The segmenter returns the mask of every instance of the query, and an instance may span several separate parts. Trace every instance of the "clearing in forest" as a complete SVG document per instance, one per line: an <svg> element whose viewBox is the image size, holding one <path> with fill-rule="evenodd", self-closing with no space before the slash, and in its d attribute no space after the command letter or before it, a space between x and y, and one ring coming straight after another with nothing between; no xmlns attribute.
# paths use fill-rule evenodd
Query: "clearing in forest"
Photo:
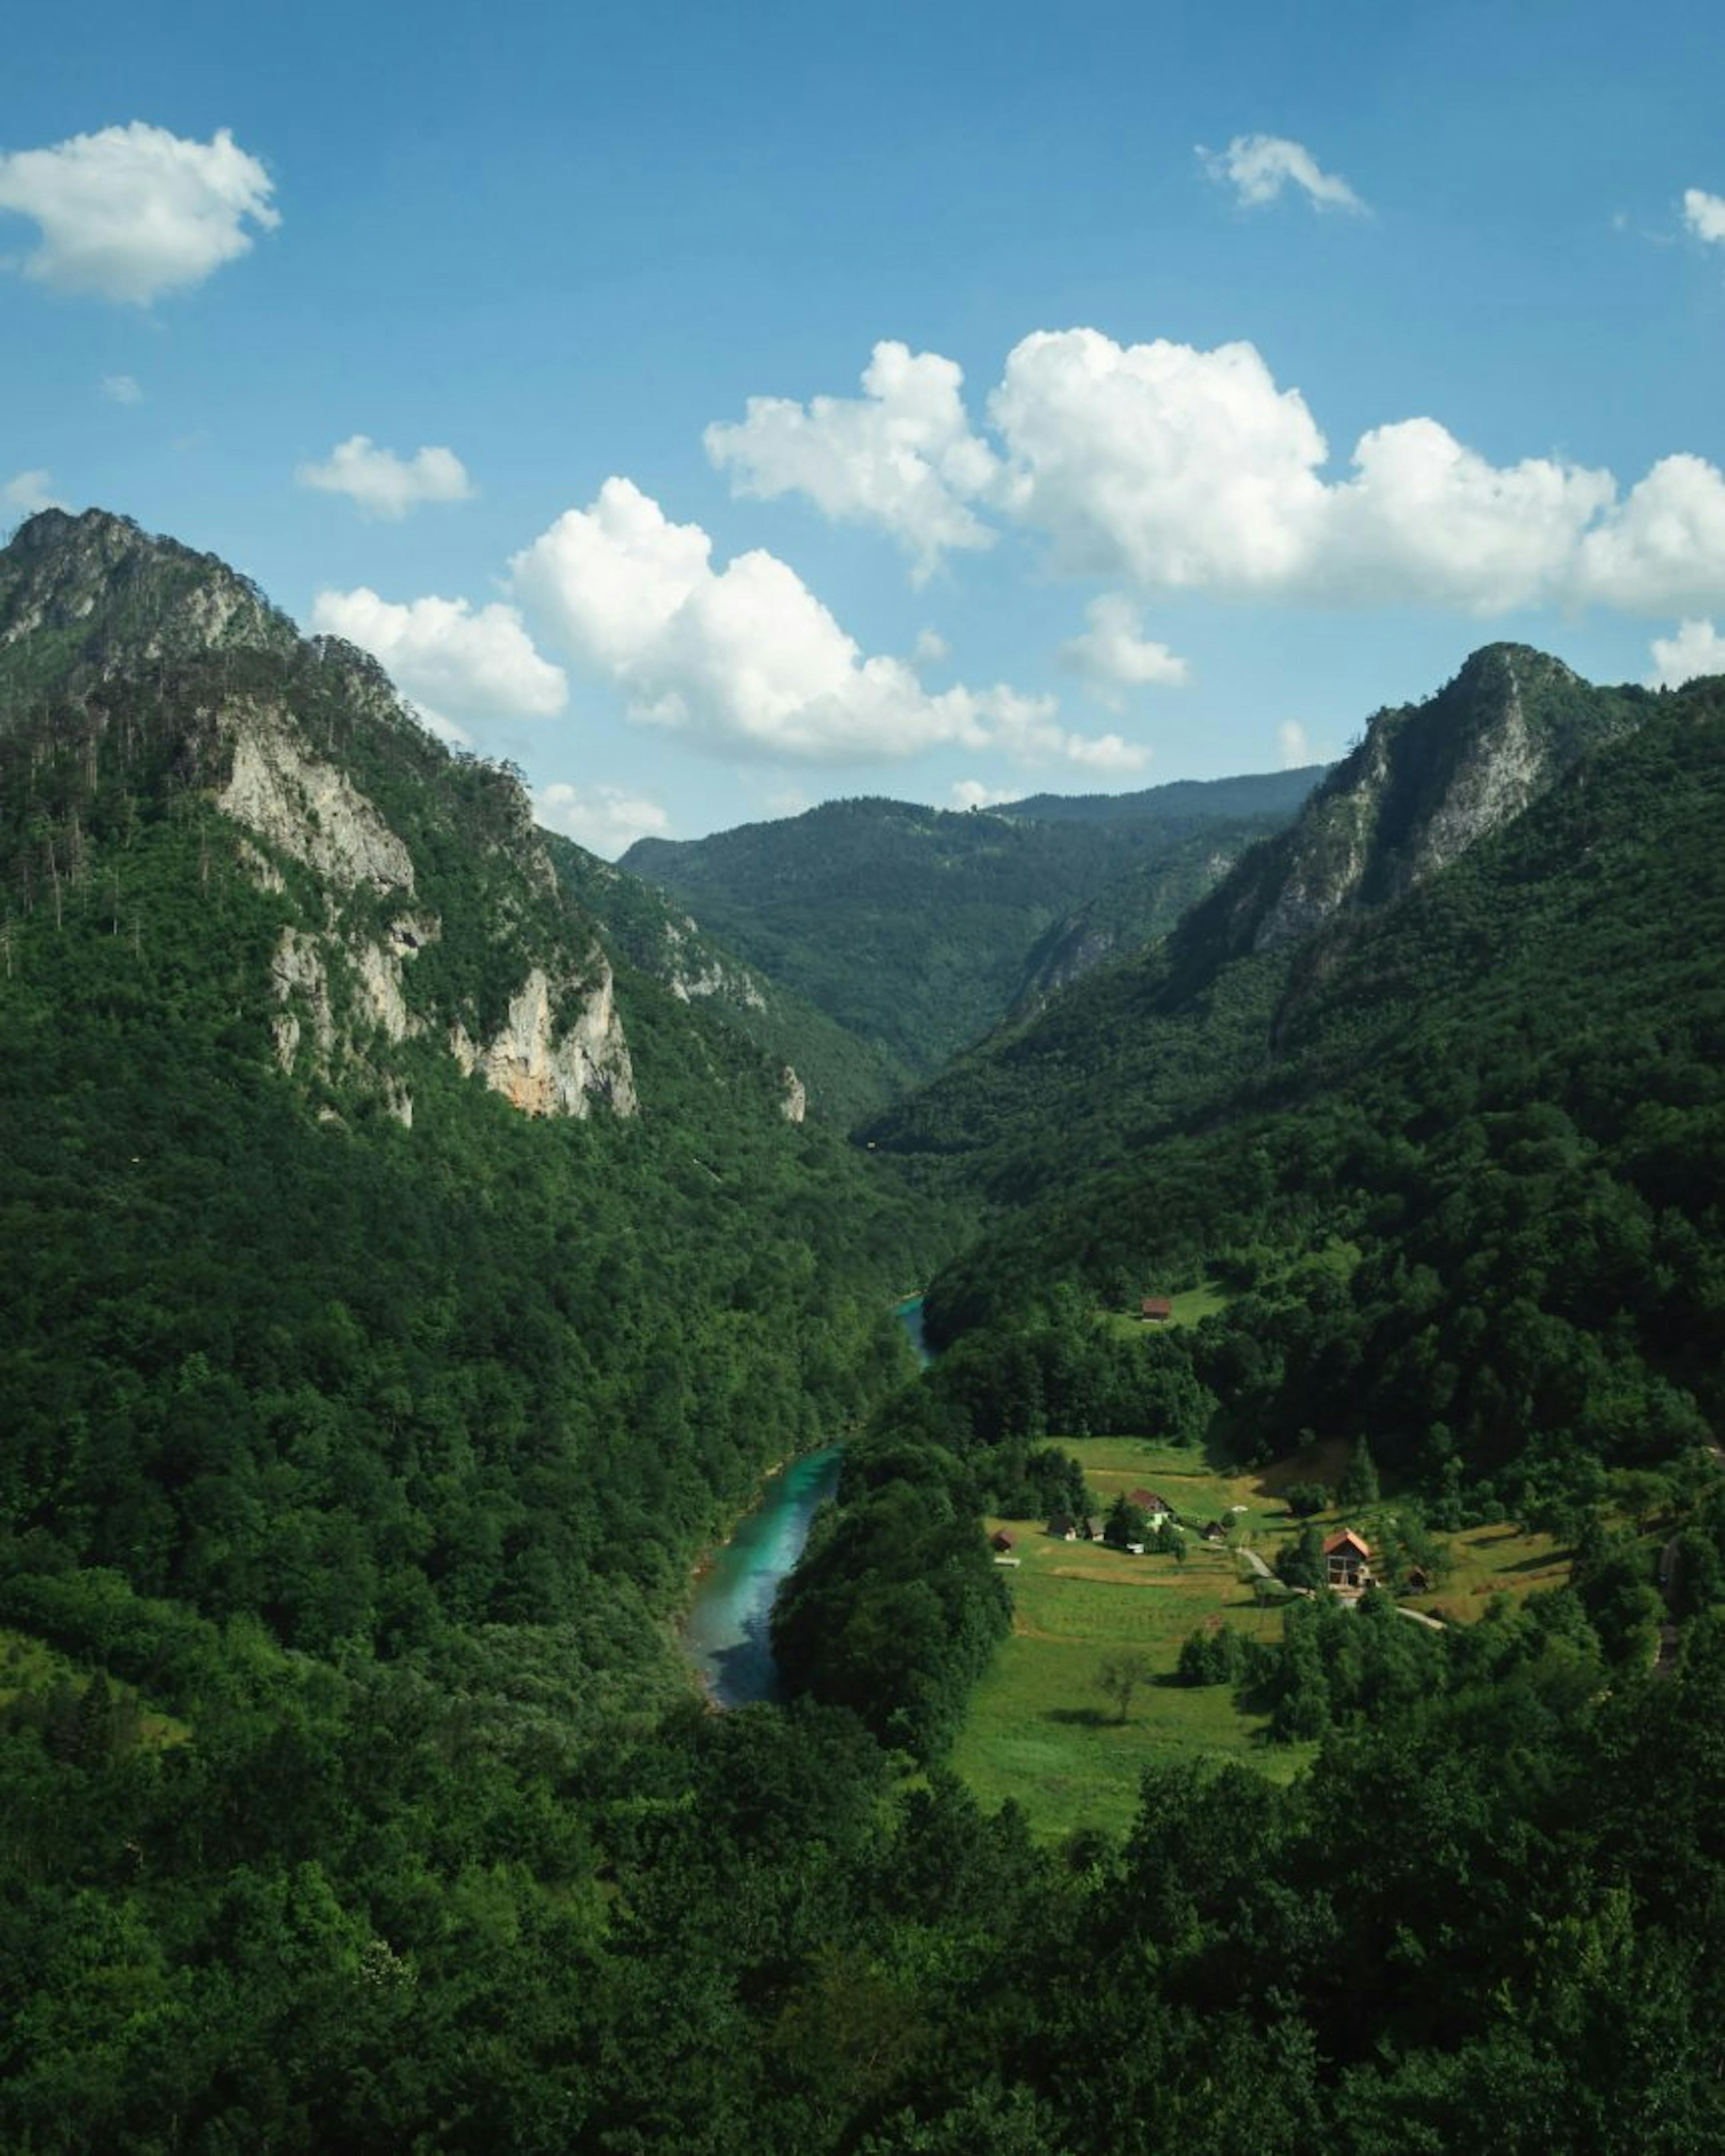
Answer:
<svg viewBox="0 0 1725 2156"><path fill-rule="evenodd" d="M1234 1550L1189 1532L1184 1561L1165 1555L1131 1556L1104 1544L1064 1541L1047 1534L1045 1522L988 1519L988 1532L1004 1524L1014 1532L1014 1628L973 1692L952 1762L986 1807L1015 1798L1040 1835L1088 1826L1120 1831L1132 1821L1144 1768L1182 1756L1236 1760L1278 1781L1290 1780L1311 1755L1311 1748L1271 1747L1263 1738L1264 1717L1241 1712L1229 1686L1188 1687L1174 1679L1180 1646L1194 1630L1224 1623L1248 1639L1281 1640L1281 1609L1260 1606ZM1281 1493L1286 1485L1342 1462L1317 1455L1232 1476L1209 1470L1199 1452L1133 1439L1059 1439L1080 1461L1104 1514L1117 1494L1149 1487L1188 1522L1229 1521L1267 1565L1300 1531ZM1561 1584L1568 1568L1551 1539L1495 1525L1442 1538L1451 1562L1430 1593L1401 1598L1409 1607L1466 1622L1480 1615L1492 1594ZM1110 1657L1142 1652L1151 1674L1133 1694L1125 1722L1098 1681ZM1393 1499L1353 1520L1369 1537ZM1318 1523L1328 1532L1340 1517L1327 1512Z"/></svg>

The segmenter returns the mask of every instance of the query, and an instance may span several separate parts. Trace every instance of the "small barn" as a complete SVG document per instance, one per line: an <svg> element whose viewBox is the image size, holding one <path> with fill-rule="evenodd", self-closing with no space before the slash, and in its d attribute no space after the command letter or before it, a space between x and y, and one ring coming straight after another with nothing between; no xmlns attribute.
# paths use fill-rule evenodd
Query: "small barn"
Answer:
<svg viewBox="0 0 1725 2156"><path fill-rule="evenodd" d="M1070 1516L1064 1513L1056 1513L1049 1519L1047 1531L1051 1537L1066 1541L1076 1541L1079 1536L1078 1522Z"/></svg>
<svg viewBox="0 0 1725 2156"><path fill-rule="evenodd" d="M1333 1593L1356 1597L1371 1584L1370 1548L1364 1538L1350 1528L1345 1528L1328 1537L1322 1544L1327 1584Z"/></svg>
<svg viewBox="0 0 1725 2156"><path fill-rule="evenodd" d="M994 1551L1000 1553L1008 1553L1015 1547L1015 1538L1008 1530L1002 1528L995 1532L991 1538L991 1545Z"/></svg>
<svg viewBox="0 0 1725 2156"><path fill-rule="evenodd" d="M1144 1322L1167 1323L1172 1318L1172 1304L1169 1298L1160 1296L1145 1296L1141 1302L1141 1317Z"/></svg>

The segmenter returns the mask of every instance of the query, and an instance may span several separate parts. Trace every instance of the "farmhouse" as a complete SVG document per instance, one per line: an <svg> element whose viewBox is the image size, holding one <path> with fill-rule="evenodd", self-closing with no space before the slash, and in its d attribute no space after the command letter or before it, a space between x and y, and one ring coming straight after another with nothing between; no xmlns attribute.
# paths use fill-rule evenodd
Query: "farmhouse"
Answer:
<svg viewBox="0 0 1725 2156"><path fill-rule="evenodd" d="M1128 1502L1144 1512L1147 1527L1153 1529L1161 1527L1175 1518L1174 1507L1163 1497L1150 1489L1138 1488L1128 1492Z"/></svg>
<svg viewBox="0 0 1725 2156"><path fill-rule="evenodd" d="M1354 1530L1345 1528L1327 1538L1323 1544L1327 1584L1332 1592L1351 1597L1359 1595L1372 1582L1369 1545Z"/></svg>

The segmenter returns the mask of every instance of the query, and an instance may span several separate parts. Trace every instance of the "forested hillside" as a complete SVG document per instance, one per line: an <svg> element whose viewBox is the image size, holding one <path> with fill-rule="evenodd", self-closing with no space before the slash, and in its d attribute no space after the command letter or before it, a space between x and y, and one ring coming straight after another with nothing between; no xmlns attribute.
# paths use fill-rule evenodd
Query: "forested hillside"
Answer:
<svg viewBox="0 0 1725 2156"><path fill-rule="evenodd" d="M1259 1446L1292 1450L1304 1433L1370 1433L1379 1450L1434 1493L1454 1473L1507 1475L1505 1491L1588 1485L1603 1466L1670 1456L1721 1417L1720 1176L1725 889L1715 836L1725 783L1725 699L1717 681L1645 703L1634 732L1612 727L1529 808L1390 906L1340 914L1302 944L1219 959L1215 929L1237 891L1224 886L1153 962L1086 982L1017 1041L947 1081L900 1119L899 1142L951 1148L949 1173L975 1178L1009 1209L982 1246L936 1282L930 1314L948 1334L987 1322L1017 1325L1064 1280L1122 1310L1146 1291L1215 1276L1235 1298L1207 1327L1160 1345L1194 1374L1224 1423Z"/></svg>
<svg viewBox="0 0 1725 2156"><path fill-rule="evenodd" d="M1689 2155L1717 2147L1725 1820L1725 1484L1711 1448L1722 1409L1725 684L1613 706L1521 803L1445 859L1252 956L1224 885L1154 961L1102 973L899 1120L911 1169L788 1113L792 1029L848 1084L834 1039L645 892L533 832L516 775L444 751L357 653L305 642L234 572L112 518L46 516L0 554L0 2145L23 2156L797 2151L797 2156L1227 2156L1469 2147ZM1201 1636L1189 1681L1242 1686L1294 1781L1171 1757L1147 1776L1135 1826L1038 1841L1012 1802L985 1812L945 1763L1013 1607L978 1516L1084 1508L1083 1432L1144 1433L1251 1458L1309 1431L1369 1443L1407 1532L1536 1510L1567 1538L1574 1584L1438 1630L1401 1620L1385 1599L1298 1601L1281 1645ZM846 1436L844 1504L822 1518L775 1627L791 1702L711 1712L675 1644L691 1564L773 1460ZM987 1224L933 1297L950 1349L920 1377L889 1311ZM1136 1324L1137 1298L1205 1279L1209 1317L1163 1331Z"/></svg>
<svg viewBox="0 0 1725 2156"><path fill-rule="evenodd" d="M886 800L835 802L780 822L747 826L696 842L642 839L624 857L624 865L676 895L711 931L893 1062L903 1078L927 1077L1024 1002L1080 973L1109 953L1158 937L1233 865L1247 845L1286 821L1318 774L1314 771L1245 781L1171 787L1106 802L1041 798L1000 812L956 814ZM1092 899L1098 910L1076 918Z"/></svg>

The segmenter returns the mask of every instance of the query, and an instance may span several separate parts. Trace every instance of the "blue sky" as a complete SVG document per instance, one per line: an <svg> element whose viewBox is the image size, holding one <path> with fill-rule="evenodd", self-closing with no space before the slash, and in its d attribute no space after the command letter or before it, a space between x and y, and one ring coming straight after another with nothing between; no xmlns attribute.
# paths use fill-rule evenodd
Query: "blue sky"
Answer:
<svg viewBox="0 0 1725 2156"><path fill-rule="evenodd" d="M1537 642L1597 680L1725 670L1725 137L1717 120L1723 37L1702 7L1199 7L524 9L492 23L467 8L304 8L276 19L187 4L151 14L100 4L13 26L0 101L0 528L43 501L102 505L232 560L301 621L368 644L441 729L526 770L546 819L609 855L644 831L680 837L864 791L957 806L1037 791L1115 791L1334 754L1378 706L1430 693L1486 640Z"/></svg>

